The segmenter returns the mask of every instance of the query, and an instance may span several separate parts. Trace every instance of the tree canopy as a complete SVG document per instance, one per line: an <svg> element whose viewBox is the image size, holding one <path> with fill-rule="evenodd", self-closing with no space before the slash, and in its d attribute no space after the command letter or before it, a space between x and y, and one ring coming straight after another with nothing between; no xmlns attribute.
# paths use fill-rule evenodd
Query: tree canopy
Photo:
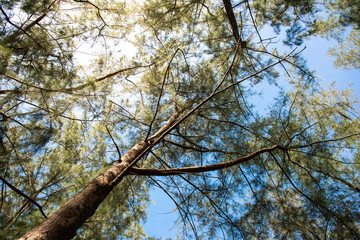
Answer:
<svg viewBox="0 0 360 240"><path fill-rule="evenodd" d="M165 0L134 1L64 0L0 0L0 82L0 166L1 170L0 235L1 239L154 239L144 233L142 224L146 219L150 188L157 187L166 193L176 206L178 214L178 239L360 239L360 153L358 149L360 129L359 103L353 91L321 87L315 74L302 55L304 41L315 36L337 39L339 45L328 50L335 58L338 67L359 69L359 50L360 4L354 0L315 1L251 0L240 1L190 0L173 1ZM267 94L268 110L260 111L255 100L261 89ZM274 31L273 35L264 34L269 29Z"/></svg>

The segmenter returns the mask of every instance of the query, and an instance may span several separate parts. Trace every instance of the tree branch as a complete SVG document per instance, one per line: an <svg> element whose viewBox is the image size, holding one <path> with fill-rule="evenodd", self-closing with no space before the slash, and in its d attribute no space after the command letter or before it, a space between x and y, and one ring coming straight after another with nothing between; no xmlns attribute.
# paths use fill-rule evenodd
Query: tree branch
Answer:
<svg viewBox="0 0 360 240"><path fill-rule="evenodd" d="M103 76L96 79L92 82L90 82L74 87L67 88L61 89L50 89L37 86L27 83L14 77L7 74L3 74L7 77L21 84L46 92L51 92L66 93L70 94L74 92L75 91L80 90L92 85L93 83L97 83L105 80L116 75L121 73L139 68L149 67L153 65L154 63L151 64L142 66L139 66L130 67L122 69L121 69ZM13 92L15 93L22 94L26 93L26 91L17 89L7 89L3 90L0 90L0 94L4 94Z"/></svg>
<svg viewBox="0 0 360 240"><path fill-rule="evenodd" d="M251 153L247 155L234 160L220 163L216 164L202 166L188 167L181 168L161 169L154 169L142 168L132 167L129 171L130 174L143 175L152 175L163 176L183 174L196 173L205 172L223 169L231 167L250 160L263 153L268 152L274 151L276 149L282 149L282 147L278 145L273 146L268 148L263 148Z"/></svg>
<svg viewBox="0 0 360 240"><path fill-rule="evenodd" d="M230 23L231 28L234 36L237 42L239 42L239 40L242 42L240 39L240 37L238 25L236 20L235 15L232 8L231 1L232 0L223 0L223 3L226 11L227 17Z"/></svg>
<svg viewBox="0 0 360 240"><path fill-rule="evenodd" d="M351 189L356 192L360 193L360 188L356 186L342 178L336 176L328 172L326 172L320 169L312 169L310 166L310 169L317 172L329 177L333 179L341 182L346 185Z"/></svg>
<svg viewBox="0 0 360 240"><path fill-rule="evenodd" d="M220 93L224 92L230 88L239 84L250 78L251 78L272 67L278 64L288 57L292 53L297 49L295 49L283 58L272 64L236 82L231 84L223 89L212 93L206 98L180 118L179 119L179 115L184 109L175 112L169 119L164 126L159 129L156 133L149 138L146 142L142 141L141 144L145 144L144 150L135 157L122 171L111 183L112 184L116 183L122 179L124 175L126 175L128 170L132 168L148 151L152 149L152 147L156 145L168 134L182 122L186 119L207 102L215 96ZM215 171L217 168L215 166Z"/></svg>
<svg viewBox="0 0 360 240"><path fill-rule="evenodd" d="M47 217L43 211L41 206L33 199L25 194L20 190L7 181L7 180L0 176L0 180L2 181L13 190L20 195L25 198L32 203L38 207L41 213L45 218L46 220L47 218Z"/></svg>

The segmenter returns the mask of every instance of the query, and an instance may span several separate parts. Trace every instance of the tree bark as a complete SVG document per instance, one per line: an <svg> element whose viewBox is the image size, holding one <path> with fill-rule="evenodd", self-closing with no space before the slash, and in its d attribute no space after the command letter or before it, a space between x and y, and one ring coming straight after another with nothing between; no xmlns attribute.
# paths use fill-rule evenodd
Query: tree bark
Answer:
<svg viewBox="0 0 360 240"><path fill-rule="evenodd" d="M226 12L227 17L229 21L233 34L234 37L237 42L241 47L242 48L247 48L247 43L241 39L241 36L238 25L233 9L231 2L231 0L223 0L223 2Z"/></svg>
<svg viewBox="0 0 360 240"><path fill-rule="evenodd" d="M37 227L33 229L20 238L22 240L63 240L73 238L76 234L77 229L81 227L84 222L94 214L96 210L109 194L114 187L120 182L127 173L127 170L131 168L139 159L157 143L159 142L159 138L162 138L165 131L172 127L179 115L176 111L169 119L162 128L161 128L146 142L142 141L137 144L128 151L121 159L121 161L116 161L110 168L90 182L82 191L72 198L57 211Z"/></svg>
<svg viewBox="0 0 360 240"><path fill-rule="evenodd" d="M233 13L232 7L231 0L223 0L223 3L226 11L227 17L230 23L231 28L234 36L237 42L240 38L239 30L235 16L234 11Z"/></svg>
<svg viewBox="0 0 360 240"><path fill-rule="evenodd" d="M128 151L126 155L123 157L121 162L115 162L112 167L111 167L103 173L94 179L79 193L65 204L50 217L37 227L30 231L19 239L43 239L60 240L73 238L76 234L76 230L89 218L94 214L96 210L116 185L122 180L123 176L118 177L134 159L150 145L150 143L140 142ZM118 179L114 181L117 177Z"/></svg>

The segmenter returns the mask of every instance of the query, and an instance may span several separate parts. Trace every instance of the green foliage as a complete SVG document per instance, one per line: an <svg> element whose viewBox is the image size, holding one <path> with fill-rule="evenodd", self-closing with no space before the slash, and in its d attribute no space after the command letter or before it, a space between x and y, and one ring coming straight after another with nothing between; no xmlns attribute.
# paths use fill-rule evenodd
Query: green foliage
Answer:
<svg viewBox="0 0 360 240"><path fill-rule="evenodd" d="M360 26L360 5L358 1L350 0L338 0L334 1L328 1L324 3L327 11L326 17L320 17L316 24L316 32L323 36L330 36L336 39L340 44L329 49L329 55L337 58L334 62L336 67L340 67L345 69L349 69L353 68L358 69L359 44L358 37L358 33Z"/></svg>
<svg viewBox="0 0 360 240"><path fill-rule="evenodd" d="M360 43L359 36L360 32L357 30L353 29L347 38L341 42L339 46L334 47L330 48L329 52L329 56L336 57L335 64L335 66L339 68L350 69L354 68L355 69L359 69L360 67Z"/></svg>
<svg viewBox="0 0 360 240"><path fill-rule="evenodd" d="M339 20L340 24L347 26L348 25L353 25L357 27L355 28L360 28L360 16L359 12L360 8L360 4L357 1L353 0L337 0L335 1L329 1L328 5L330 9L337 13Z"/></svg>
<svg viewBox="0 0 360 240"><path fill-rule="evenodd" d="M300 53L296 52L282 60L281 67L265 68L286 56L272 46L273 40L261 37L263 28L272 26L284 44L291 47L301 45L305 39L315 35L330 36L352 26L351 34L338 46L330 50L330 54L338 57L337 66L358 68L358 4L353 1L330 1L319 4L314 1L231 1L243 44L238 45L221 1L173 1L157 0L140 2L118 1L1 1L0 62L0 162L1 176L22 192L40 204L47 215L51 215L97 176L107 169L134 145L159 130L175 111L185 114L197 105L201 105L137 163L138 167L157 169L179 168L224 163L275 145L280 146L275 150L261 154L234 166L203 173L157 177L137 176L129 173L110 194L97 211L78 231L75 239L148 239L140 223L145 222L150 187L159 186L176 202L179 215L179 239L356 239L359 235L359 133L358 104L350 91L324 90L320 88ZM0 238L11 239L19 237L42 221L43 216L35 205L2 183L0 210ZM253 100L264 86L276 87L280 81L287 82L289 91L280 91L268 112L257 112ZM137 50L133 55L127 50L128 46ZM212 98L202 102L215 92Z"/></svg>

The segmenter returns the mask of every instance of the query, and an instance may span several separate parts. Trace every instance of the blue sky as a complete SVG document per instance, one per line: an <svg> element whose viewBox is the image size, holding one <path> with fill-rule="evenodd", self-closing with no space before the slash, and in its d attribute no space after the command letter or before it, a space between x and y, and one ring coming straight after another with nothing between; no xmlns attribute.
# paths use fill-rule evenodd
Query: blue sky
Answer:
<svg viewBox="0 0 360 240"><path fill-rule="evenodd" d="M335 81L335 86L338 88L345 89L352 88L358 100L360 97L360 70L346 70L334 68L333 59L329 59L327 52L329 47L336 46L336 42L332 40L329 41L323 38L316 37L307 41L302 45L307 47L303 52L303 55L307 61L309 68L316 70L316 75L321 86L325 88ZM180 230L174 224L178 216L175 210L175 205L167 195L158 189L154 189L149 193L153 202L149 205L148 212L148 217L147 221L144 225L145 233L150 237L154 237L166 239L167 238L175 239L176 233ZM264 95L258 99L264 103L260 107L267 108L268 103L265 101L266 97L264 92Z"/></svg>
<svg viewBox="0 0 360 240"><path fill-rule="evenodd" d="M330 41L317 37L306 43L307 48L305 50L303 54L308 61L308 65L316 70L318 75L320 79L320 82L324 87L332 82L336 81L336 87L344 89L352 88L356 94L358 99L360 96L360 70L351 70L335 69L333 62L334 58L330 59L327 55L328 48L331 46L336 46L336 41L332 40Z"/></svg>
<svg viewBox="0 0 360 240"><path fill-rule="evenodd" d="M160 189L156 188L150 192L150 196L153 202L150 205L148 209L148 218L146 223L144 226L145 233L150 237L155 237L171 238L171 239L175 238L177 232L180 229L176 227L175 222L178 216L175 207L175 205L169 197Z"/></svg>

